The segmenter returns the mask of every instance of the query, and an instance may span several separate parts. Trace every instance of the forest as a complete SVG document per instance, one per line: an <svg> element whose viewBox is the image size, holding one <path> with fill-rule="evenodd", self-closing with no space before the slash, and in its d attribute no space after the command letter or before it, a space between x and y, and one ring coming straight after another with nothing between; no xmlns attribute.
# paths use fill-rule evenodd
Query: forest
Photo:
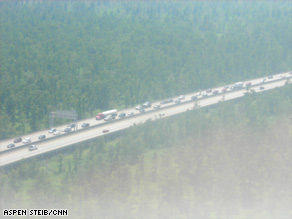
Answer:
<svg viewBox="0 0 292 219"><path fill-rule="evenodd" d="M101 110L113 108L122 109L148 100L152 101L203 89L292 70L292 4L286 1L149 1L0 1L0 140L42 129L48 128L48 113L55 110L77 110L80 119L93 116ZM171 117L147 122L142 125L136 125L117 133L111 133L100 138L77 144L67 148L28 159L0 168L0 212L4 209L68 209L68 218L185 219L245 219L249 218L268 219L292 219L292 146L292 86L287 84L283 87L259 93L251 93L240 99L220 103L209 107L196 109Z"/></svg>
<svg viewBox="0 0 292 219"><path fill-rule="evenodd" d="M292 70L292 41L291 37L292 27L292 5L288 2L275 2L263 1L255 2L171 1L132 1L126 2L116 1L0 1L0 49L0 140L42 129L48 129L49 112L57 110L77 110L80 119L94 116L98 111L113 108L121 109L140 103L169 97L206 88Z"/></svg>
<svg viewBox="0 0 292 219"><path fill-rule="evenodd" d="M251 94L237 101L222 103L215 107L197 109L174 117L151 122L125 130L117 136L109 135L97 140L90 141L65 150L41 156L0 169L0 205L3 209L12 208L68 209L70 218L158 218L174 218L237 219L248 218L271 219L291 219L292 151L291 145L292 139L292 86L288 85L279 89L258 94Z"/></svg>

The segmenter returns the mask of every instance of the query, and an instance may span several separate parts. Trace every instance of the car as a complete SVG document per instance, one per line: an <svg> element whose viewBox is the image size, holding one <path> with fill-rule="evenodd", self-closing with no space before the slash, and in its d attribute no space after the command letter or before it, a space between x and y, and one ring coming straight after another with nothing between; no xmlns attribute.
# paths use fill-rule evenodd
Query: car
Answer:
<svg viewBox="0 0 292 219"><path fill-rule="evenodd" d="M148 101L146 102L142 105L143 108L147 108L151 107L152 103L151 105L151 102Z"/></svg>
<svg viewBox="0 0 292 219"><path fill-rule="evenodd" d="M198 97L194 95L194 96L191 97L191 100L196 100Z"/></svg>
<svg viewBox="0 0 292 219"><path fill-rule="evenodd" d="M207 88L206 93L211 93L212 91L212 89L208 89Z"/></svg>
<svg viewBox="0 0 292 219"><path fill-rule="evenodd" d="M105 133L108 133L109 131L110 130L106 129L101 132Z"/></svg>
<svg viewBox="0 0 292 219"><path fill-rule="evenodd" d="M45 139L46 137L47 136L43 134L39 136L38 139Z"/></svg>
<svg viewBox="0 0 292 219"><path fill-rule="evenodd" d="M289 72L290 75L292 75L292 72Z"/></svg>
<svg viewBox="0 0 292 219"><path fill-rule="evenodd" d="M252 85L252 82L248 82L244 85L247 87Z"/></svg>
<svg viewBox="0 0 292 219"><path fill-rule="evenodd" d="M22 141L22 138L20 137L16 138L15 138L13 142L16 143L18 143Z"/></svg>
<svg viewBox="0 0 292 219"><path fill-rule="evenodd" d="M122 118L126 117L126 113L121 113L120 112L119 117Z"/></svg>
<svg viewBox="0 0 292 219"><path fill-rule="evenodd" d="M181 103L181 101L182 100L178 99L174 102L177 104Z"/></svg>
<svg viewBox="0 0 292 219"><path fill-rule="evenodd" d="M173 102L173 99L171 98L164 100L159 103L161 104L167 104Z"/></svg>
<svg viewBox="0 0 292 219"><path fill-rule="evenodd" d="M282 78L282 76L283 75L279 74L275 77Z"/></svg>
<svg viewBox="0 0 292 219"><path fill-rule="evenodd" d="M155 104L153 108L156 109L160 108L161 106L159 104Z"/></svg>
<svg viewBox="0 0 292 219"><path fill-rule="evenodd" d="M51 128L49 131L49 133L53 133L57 131L57 129L55 128Z"/></svg>
<svg viewBox="0 0 292 219"><path fill-rule="evenodd" d="M165 115L164 113L160 113L159 116L161 117Z"/></svg>
<svg viewBox="0 0 292 219"><path fill-rule="evenodd" d="M8 148L12 148L15 147L15 144L10 144L6 147Z"/></svg>
<svg viewBox="0 0 292 219"><path fill-rule="evenodd" d="M282 78L286 78L286 75L282 75Z"/></svg>
<svg viewBox="0 0 292 219"><path fill-rule="evenodd" d="M213 90L212 94L213 93L214 94L218 94L220 92L217 90Z"/></svg>
<svg viewBox="0 0 292 219"><path fill-rule="evenodd" d="M273 76L268 76L268 79L273 79Z"/></svg>
<svg viewBox="0 0 292 219"><path fill-rule="evenodd" d="M31 143L31 138L28 137L28 138L23 139L23 143L26 144L27 143Z"/></svg>
<svg viewBox="0 0 292 219"><path fill-rule="evenodd" d="M104 121L111 121L115 118L114 117L110 115L105 118L104 117Z"/></svg>
<svg viewBox="0 0 292 219"><path fill-rule="evenodd" d="M184 95L181 95L177 98L181 100L185 99L185 96Z"/></svg>
<svg viewBox="0 0 292 219"><path fill-rule="evenodd" d="M203 93L202 96L203 97L207 97L209 95L207 93Z"/></svg>
<svg viewBox="0 0 292 219"><path fill-rule="evenodd" d="M143 108L139 110L140 113L144 113L145 111L145 109Z"/></svg>
<svg viewBox="0 0 292 219"><path fill-rule="evenodd" d="M35 145L30 145L28 150L30 151L37 150L39 148Z"/></svg>
<svg viewBox="0 0 292 219"><path fill-rule="evenodd" d="M64 130L64 132L68 133L71 132L71 128L70 127L66 127Z"/></svg>
<svg viewBox="0 0 292 219"><path fill-rule="evenodd" d="M264 78L263 78L261 82L262 83L266 83L264 82L268 79Z"/></svg>
<svg viewBox="0 0 292 219"><path fill-rule="evenodd" d="M222 88L222 92L226 92L228 88L226 86Z"/></svg>
<svg viewBox="0 0 292 219"><path fill-rule="evenodd" d="M197 97L201 95L201 92L198 92L196 95Z"/></svg>
<svg viewBox="0 0 292 219"><path fill-rule="evenodd" d="M88 123L83 123L82 126L84 128L89 127L91 125Z"/></svg>
<svg viewBox="0 0 292 219"><path fill-rule="evenodd" d="M141 110L143 107L140 105L139 105L134 109L139 110Z"/></svg>
<svg viewBox="0 0 292 219"><path fill-rule="evenodd" d="M66 127L73 128L75 127L75 123L72 123L70 124Z"/></svg>
<svg viewBox="0 0 292 219"><path fill-rule="evenodd" d="M61 131L57 131L57 130L52 134L55 135L61 135Z"/></svg>
<svg viewBox="0 0 292 219"><path fill-rule="evenodd" d="M262 90L266 89L262 86L258 89Z"/></svg>
<svg viewBox="0 0 292 219"><path fill-rule="evenodd" d="M134 114L134 112L130 112L129 111L128 116L133 116Z"/></svg>

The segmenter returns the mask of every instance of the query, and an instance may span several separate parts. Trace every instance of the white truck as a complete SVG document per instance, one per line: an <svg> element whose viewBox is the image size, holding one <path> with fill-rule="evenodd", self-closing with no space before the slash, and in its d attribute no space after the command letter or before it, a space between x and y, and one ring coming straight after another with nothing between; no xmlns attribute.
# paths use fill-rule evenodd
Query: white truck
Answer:
<svg viewBox="0 0 292 219"><path fill-rule="evenodd" d="M117 110L115 109L107 111L100 113L98 113L97 117L96 115L96 120L101 120L110 115L113 116L117 116Z"/></svg>

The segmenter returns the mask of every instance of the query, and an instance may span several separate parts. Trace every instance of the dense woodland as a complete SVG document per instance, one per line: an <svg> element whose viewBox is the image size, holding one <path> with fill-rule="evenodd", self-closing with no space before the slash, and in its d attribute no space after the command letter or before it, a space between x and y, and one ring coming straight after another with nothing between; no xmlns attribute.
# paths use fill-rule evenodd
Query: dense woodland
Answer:
<svg viewBox="0 0 292 219"><path fill-rule="evenodd" d="M55 110L76 110L80 118L94 116L98 111L113 108L120 109L146 101L159 99L246 79L292 70L292 23L292 7L290 2L233 2L229 1L217 3L212 1L181 2L133 1L128 2L90 1L47 1L5 1L0 3L0 49L0 139L6 138L41 129L48 128L48 113Z"/></svg>
<svg viewBox="0 0 292 219"><path fill-rule="evenodd" d="M110 134L100 139L80 144L73 148L28 160L0 169L0 207L5 208L64 208L69 209L70 218L171 218L240 219L244 218L275 219L288 219L292 217L291 207L292 203L291 189L292 181L292 120L292 85L259 94L252 94L238 101L226 102L211 108L196 109L172 118L162 119L133 127L118 134Z"/></svg>

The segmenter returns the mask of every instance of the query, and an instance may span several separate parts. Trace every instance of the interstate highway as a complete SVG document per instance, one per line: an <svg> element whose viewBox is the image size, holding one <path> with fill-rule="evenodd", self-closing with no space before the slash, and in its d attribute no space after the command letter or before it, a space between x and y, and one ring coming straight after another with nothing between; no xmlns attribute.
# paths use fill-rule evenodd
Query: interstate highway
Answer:
<svg viewBox="0 0 292 219"><path fill-rule="evenodd" d="M102 130L107 129L111 132L123 129L131 126L135 123L137 124L142 123L149 119L158 119L161 112L165 114L162 118L190 110L194 107L194 101L183 104L170 104L162 105L168 108L162 108L158 110L152 110L146 114L141 114L134 110L134 108L121 111L126 113L132 111L139 115L135 117L129 117L125 119L119 119L112 123L108 123L101 121L97 121L93 118L81 121L80 123L89 122L91 125L100 123L103 126L99 126L80 132L72 133L67 135L65 134L57 138L50 137L52 140L35 142L39 149L35 151L28 151L28 147L24 147L17 149L9 150L6 146L13 141L11 140L1 142L1 150L6 153L0 153L0 166L7 164L29 157L33 156L76 143L80 142L103 135ZM212 95L207 98L199 98L197 102L202 107L217 103L218 101L222 100L223 94L225 100L237 98L243 96L246 91L247 90L243 89L217 95ZM256 87L251 87L257 92L262 92L258 88L262 86L266 87L263 91L284 85L287 79L292 77L292 75L287 72L280 74L287 77L281 79L276 75L270 80L270 83L261 84L262 78L252 80L248 80L254 84L261 83ZM27 136L37 139L38 135L45 133L48 137L50 135L42 131ZM181 103L189 101L194 93L185 95L185 100ZM221 91L222 87L213 88ZM15 145L18 147L23 143L19 143ZM57 128L60 129L65 128L65 126Z"/></svg>

